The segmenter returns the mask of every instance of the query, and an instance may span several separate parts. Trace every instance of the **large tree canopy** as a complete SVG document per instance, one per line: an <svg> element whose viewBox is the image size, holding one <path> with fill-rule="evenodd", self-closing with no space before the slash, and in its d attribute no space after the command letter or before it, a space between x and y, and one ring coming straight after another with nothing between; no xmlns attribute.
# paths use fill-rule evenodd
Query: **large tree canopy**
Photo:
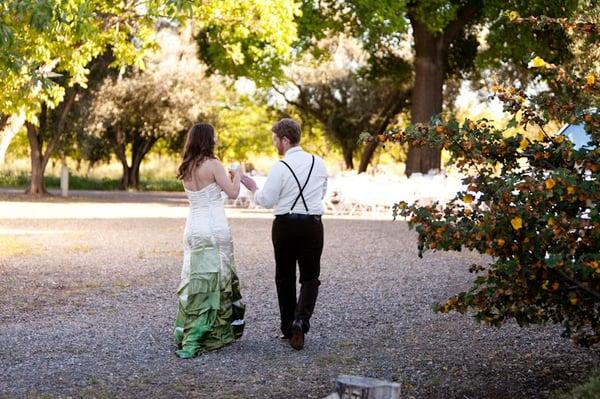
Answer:
<svg viewBox="0 0 600 399"><path fill-rule="evenodd" d="M414 76L411 103L411 122L425 122L442 111L444 103L444 86L453 81L471 76L476 79L481 76L471 72L494 69L513 79L528 79L523 72L532 50L538 50L551 61L569 59L568 37L561 32L549 28L534 31L528 26L511 24L505 13L509 10L525 15L542 15L558 17L571 17L582 2L575 0L535 0L531 1L513 0L505 1L493 0L303 0L296 16L298 39L294 44L294 56L299 57L304 50L318 55L320 51L318 44L321 39L341 33L353 36L362 41L365 49L369 54L369 66L372 74L380 76L398 76L406 63L411 64ZM418 148L410 146L406 173L421 172L440 168L440 148ZM209 54L218 54L219 42L213 39L213 48L201 41L201 56L212 67L227 74L248 75L246 70L236 67L235 60ZM279 69L271 69L271 76L281 77ZM283 64L271 62L271 67Z"/></svg>
<svg viewBox="0 0 600 399"><path fill-rule="evenodd" d="M289 83L282 87L274 85L276 90L302 115L316 119L323 125L326 136L342 150L345 168L354 169L354 157L359 147L358 138L363 131L384 132L393 121L395 117L407 104L410 91L411 76L409 64L397 65L397 76L385 76L374 74L365 68L366 54L357 40L340 35L321 40L319 46L330 58L316 57L307 53L301 59L285 70ZM376 145L364 151L359 171L365 171Z"/></svg>
<svg viewBox="0 0 600 399"><path fill-rule="evenodd" d="M7 0L0 4L0 84L3 88L0 94L0 132L10 122L13 115L25 115L31 148L32 178L28 191L32 193L46 193L43 178L45 167L63 133L64 120L71 110L79 92L86 89L89 68L94 59L109 48L114 55L114 65L123 67L129 64L143 70L145 57L155 48L154 35L156 22L161 19L174 22L190 19L198 34L199 44L204 40L206 52L213 56L212 61L225 60L258 80L266 70L277 70L277 64L285 61L289 54L290 43L297 37L293 17L297 11L295 3L289 0L272 1L252 0L241 2L230 1L156 0L114 2L106 0ZM56 120L60 122L52 126L39 123L41 118L64 101L60 115ZM207 41L209 38L219 44L216 47Z"/></svg>

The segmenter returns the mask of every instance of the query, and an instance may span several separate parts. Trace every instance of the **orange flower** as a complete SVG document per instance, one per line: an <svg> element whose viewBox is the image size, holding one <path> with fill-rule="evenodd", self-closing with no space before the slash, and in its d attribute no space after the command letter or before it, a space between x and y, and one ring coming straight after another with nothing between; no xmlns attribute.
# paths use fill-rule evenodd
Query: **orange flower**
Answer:
<svg viewBox="0 0 600 399"><path fill-rule="evenodd" d="M591 86L595 85L596 81L596 78L594 74L589 74L586 78L586 84L590 86Z"/></svg>
<svg viewBox="0 0 600 399"><path fill-rule="evenodd" d="M549 178L545 180L545 185L547 190L551 190L555 185L555 181L551 178Z"/></svg>
<svg viewBox="0 0 600 399"><path fill-rule="evenodd" d="M527 138L523 138L520 142L519 144L519 148L522 150L525 150L529 145L529 140Z"/></svg>
<svg viewBox="0 0 600 399"><path fill-rule="evenodd" d="M578 302L578 298L576 296L572 296L569 300L572 305L576 305Z"/></svg>
<svg viewBox="0 0 600 399"><path fill-rule="evenodd" d="M511 220L511 224L513 228L514 229L518 231L518 230L522 228L522 220L521 218L517 216Z"/></svg>

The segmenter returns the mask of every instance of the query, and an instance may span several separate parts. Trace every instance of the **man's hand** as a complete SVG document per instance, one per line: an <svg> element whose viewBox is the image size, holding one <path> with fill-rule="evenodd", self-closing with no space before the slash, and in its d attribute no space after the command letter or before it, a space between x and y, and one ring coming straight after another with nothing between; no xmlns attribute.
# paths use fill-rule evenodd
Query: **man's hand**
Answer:
<svg viewBox="0 0 600 399"><path fill-rule="evenodd" d="M256 183L253 179L248 176L244 174L241 177L241 183L249 190L254 193L254 192L258 190L257 184Z"/></svg>

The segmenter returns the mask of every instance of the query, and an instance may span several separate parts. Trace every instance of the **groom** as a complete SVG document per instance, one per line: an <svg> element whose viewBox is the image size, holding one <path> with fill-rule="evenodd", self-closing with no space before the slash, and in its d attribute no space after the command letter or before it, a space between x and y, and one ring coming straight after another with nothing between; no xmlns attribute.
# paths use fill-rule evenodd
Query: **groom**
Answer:
<svg viewBox="0 0 600 399"><path fill-rule="evenodd" d="M282 339L290 339L290 345L298 351L304 347L304 336L310 328L309 322L315 306L319 286L320 262L323 246L323 228L321 216L324 212L323 201L327 186L327 173L324 162L321 158L303 151L300 146L301 130L299 124L291 119L282 119L272 126L272 143L283 158L272 167L263 188L259 190L254 180L244 174L241 179L242 183L255 194L255 202L266 208L272 208L275 216L272 228L272 238L274 249L276 268L275 276L281 320ZM296 262L299 268L301 289L297 300L296 296Z"/></svg>

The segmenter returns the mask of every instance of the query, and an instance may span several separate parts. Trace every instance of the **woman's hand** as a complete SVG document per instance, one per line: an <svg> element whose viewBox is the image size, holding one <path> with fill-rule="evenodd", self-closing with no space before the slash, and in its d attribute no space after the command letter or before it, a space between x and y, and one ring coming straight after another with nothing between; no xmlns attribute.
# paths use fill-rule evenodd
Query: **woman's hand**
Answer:
<svg viewBox="0 0 600 399"><path fill-rule="evenodd" d="M213 160L214 169L213 170L214 176L217 183L223 190L227 194L229 198L234 199L238 197L240 188L241 170L231 171L230 169L228 174L222 164L219 160Z"/></svg>
<svg viewBox="0 0 600 399"><path fill-rule="evenodd" d="M230 166L229 171L229 175L232 181L236 179L236 178L240 179L242 175L242 171L238 164L234 164Z"/></svg>

